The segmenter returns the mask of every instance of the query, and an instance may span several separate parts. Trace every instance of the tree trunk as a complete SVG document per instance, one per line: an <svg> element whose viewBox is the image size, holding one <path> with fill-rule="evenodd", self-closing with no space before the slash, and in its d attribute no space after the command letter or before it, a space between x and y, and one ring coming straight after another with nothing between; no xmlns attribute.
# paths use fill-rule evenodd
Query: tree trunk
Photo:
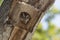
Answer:
<svg viewBox="0 0 60 40"><path fill-rule="evenodd" d="M33 34L39 22L45 13L48 8L54 3L54 0L4 0L0 8L0 40L31 40Z"/></svg>

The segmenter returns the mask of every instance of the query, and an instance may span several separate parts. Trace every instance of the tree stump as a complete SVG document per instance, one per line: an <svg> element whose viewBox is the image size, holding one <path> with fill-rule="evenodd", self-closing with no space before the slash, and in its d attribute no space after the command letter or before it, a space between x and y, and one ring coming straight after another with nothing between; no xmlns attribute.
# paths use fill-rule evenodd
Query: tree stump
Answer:
<svg viewBox="0 0 60 40"><path fill-rule="evenodd" d="M33 34L39 22L45 13L48 8L49 10L49 8L54 2L54 0L4 0L0 8L0 40L31 40Z"/></svg>

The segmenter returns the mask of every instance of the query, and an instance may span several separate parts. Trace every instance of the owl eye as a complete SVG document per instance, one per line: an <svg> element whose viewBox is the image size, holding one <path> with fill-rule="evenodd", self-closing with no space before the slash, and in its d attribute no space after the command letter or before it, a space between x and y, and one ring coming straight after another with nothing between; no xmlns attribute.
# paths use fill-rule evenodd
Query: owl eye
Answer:
<svg viewBox="0 0 60 40"><path fill-rule="evenodd" d="M29 14L26 12L21 12L20 17L21 22L25 24L27 24L31 18Z"/></svg>

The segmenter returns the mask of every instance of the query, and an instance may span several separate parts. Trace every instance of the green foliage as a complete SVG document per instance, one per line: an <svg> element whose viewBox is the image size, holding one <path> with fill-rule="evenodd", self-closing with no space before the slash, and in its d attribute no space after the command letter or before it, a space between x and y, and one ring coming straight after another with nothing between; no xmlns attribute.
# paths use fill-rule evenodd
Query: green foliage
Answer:
<svg viewBox="0 0 60 40"><path fill-rule="evenodd" d="M60 10L58 10L54 5L49 11L49 12L53 12L53 14L56 14L60 12Z"/></svg>
<svg viewBox="0 0 60 40"><path fill-rule="evenodd" d="M47 26L49 26L48 31L49 36L55 35L56 34L55 31L55 25L50 22L49 21L49 25Z"/></svg>
<svg viewBox="0 0 60 40"><path fill-rule="evenodd" d="M3 1L4 0L0 0L0 7L1 5Z"/></svg>
<svg viewBox="0 0 60 40"><path fill-rule="evenodd" d="M58 9L54 7L48 11L48 15L49 14L51 15L47 17L48 18L44 20L49 24L47 24L48 26L48 30L43 30L42 27L43 26L41 22L38 26L38 27L35 32L32 38L32 40L52 40L53 37L53 40L58 40L59 39L60 40L57 36L56 38L56 35L60 34L60 29L56 30L56 25L55 25L50 21L55 17L53 16L59 13L60 13L60 9L59 11Z"/></svg>
<svg viewBox="0 0 60 40"><path fill-rule="evenodd" d="M59 33L60 35L60 29L58 29L57 35Z"/></svg>

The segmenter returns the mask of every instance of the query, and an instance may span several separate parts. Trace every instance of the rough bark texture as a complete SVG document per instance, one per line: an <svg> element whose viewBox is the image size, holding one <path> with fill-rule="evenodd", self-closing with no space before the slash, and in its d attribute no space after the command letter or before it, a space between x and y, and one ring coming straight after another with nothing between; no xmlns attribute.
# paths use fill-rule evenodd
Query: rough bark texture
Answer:
<svg viewBox="0 0 60 40"><path fill-rule="evenodd" d="M31 38L37 26L37 25L45 13L45 12L54 2L54 0L4 0L4 1L0 8L0 40L31 40Z"/></svg>
<svg viewBox="0 0 60 40"><path fill-rule="evenodd" d="M0 8L0 40L3 40L3 32L5 28L4 29L4 25L5 19L6 19L11 6L12 0L4 0L4 1Z"/></svg>

